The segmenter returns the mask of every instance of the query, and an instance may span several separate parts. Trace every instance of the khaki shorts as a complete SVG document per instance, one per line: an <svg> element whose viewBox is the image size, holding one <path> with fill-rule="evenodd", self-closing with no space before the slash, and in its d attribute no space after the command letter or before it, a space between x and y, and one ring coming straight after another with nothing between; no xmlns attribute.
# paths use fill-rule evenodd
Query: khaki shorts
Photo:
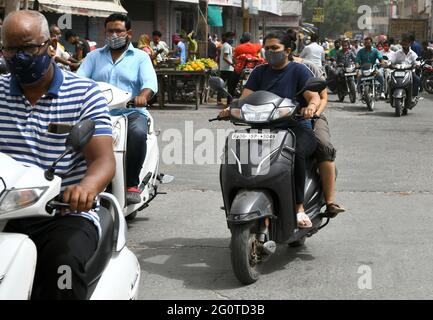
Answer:
<svg viewBox="0 0 433 320"><path fill-rule="evenodd" d="M314 125L314 132L317 142L317 148L315 152L314 156L319 163L325 161L335 161L336 155L336 151L337 151L334 147L331 142L331 136L327 119L324 115L320 115L320 119L315 120Z"/></svg>

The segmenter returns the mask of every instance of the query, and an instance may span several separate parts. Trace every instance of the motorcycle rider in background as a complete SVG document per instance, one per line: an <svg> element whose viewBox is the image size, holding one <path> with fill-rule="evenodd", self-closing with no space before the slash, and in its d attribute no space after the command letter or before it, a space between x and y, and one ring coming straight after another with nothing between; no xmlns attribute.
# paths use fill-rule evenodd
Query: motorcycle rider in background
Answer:
<svg viewBox="0 0 433 320"><path fill-rule="evenodd" d="M373 41L371 37L364 38L364 48L360 49L357 55L356 60L357 68L364 64L369 63L375 65L378 60L383 67L385 64L382 54L375 48L372 47ZM381 99L385 99L384 86L384 79L383 75L378 71L376 75L376 79L380 85L380 90L381 94L380 95ZM358 79L358 91L360 94L360 85L359 87L361 76Z"/></svg>
<svg viewBox="0 0 433 320"><path fill-rule="evenodd" d="M410 44L410 36L405 35L401 41L402 49L397 51L393 56L391 60L392 65L400 63L406 63L415 66L417 61L418 55L411 49ZM417 72L412 72L412 77L413 81L412 86L412 94L413 100L418 99L420 82L420 77L415 73Z"/></svg>

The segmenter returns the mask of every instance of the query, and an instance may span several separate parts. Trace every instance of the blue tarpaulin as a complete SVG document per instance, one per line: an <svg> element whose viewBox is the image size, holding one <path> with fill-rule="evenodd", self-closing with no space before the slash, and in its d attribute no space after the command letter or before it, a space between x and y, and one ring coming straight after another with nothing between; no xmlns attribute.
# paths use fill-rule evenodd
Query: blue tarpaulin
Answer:
<svg viewBox="0 0 433 320"><path fill-rule="evenodd" d="M208 22L209 26L218 27L222 27L223 25L222 15L222 11L220 6L212 5L208 5Z"/></svg>

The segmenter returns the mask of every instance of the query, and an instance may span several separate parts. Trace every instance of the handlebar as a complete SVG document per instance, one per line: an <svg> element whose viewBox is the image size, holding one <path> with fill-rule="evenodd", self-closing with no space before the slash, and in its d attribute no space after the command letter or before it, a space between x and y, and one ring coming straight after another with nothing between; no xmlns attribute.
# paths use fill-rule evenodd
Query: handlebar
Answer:
<svg viewBox="0 0 433 320"><path fill-rule="evenodd" d="M47 203L47 211L51 212L57 209L68 209L70 208L70 204L62 202L62 194L61 194L54 199ZM92 204L92 209L96 209L98 204L97 198L96 200L95 198Z"/></svg>

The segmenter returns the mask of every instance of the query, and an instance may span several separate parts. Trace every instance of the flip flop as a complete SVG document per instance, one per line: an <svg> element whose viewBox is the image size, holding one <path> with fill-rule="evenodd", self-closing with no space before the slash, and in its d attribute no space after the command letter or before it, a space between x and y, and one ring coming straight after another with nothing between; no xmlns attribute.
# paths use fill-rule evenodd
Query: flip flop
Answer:
<svg viewBox="0 0 433 320"><path fill-rule="evenodd" d="M337 214L347 211L344 208L339 205L334 203L329 203L331 204L327 204L326 209L325 213L324 211L324 216L331 218L333 218L337 216Z"/></svg>
<svg viewBox="0 0 433 320"><path fill-rule="evenodd" d="M313 226L312 223L309 218L308 215L305 214L305 212L300 212L298 213L297 214L297 222L298 228L303 229L307 229L312 227ZM304 224L301 223L303 222ZM308 224L305 224L306 223Z"/></svg>

